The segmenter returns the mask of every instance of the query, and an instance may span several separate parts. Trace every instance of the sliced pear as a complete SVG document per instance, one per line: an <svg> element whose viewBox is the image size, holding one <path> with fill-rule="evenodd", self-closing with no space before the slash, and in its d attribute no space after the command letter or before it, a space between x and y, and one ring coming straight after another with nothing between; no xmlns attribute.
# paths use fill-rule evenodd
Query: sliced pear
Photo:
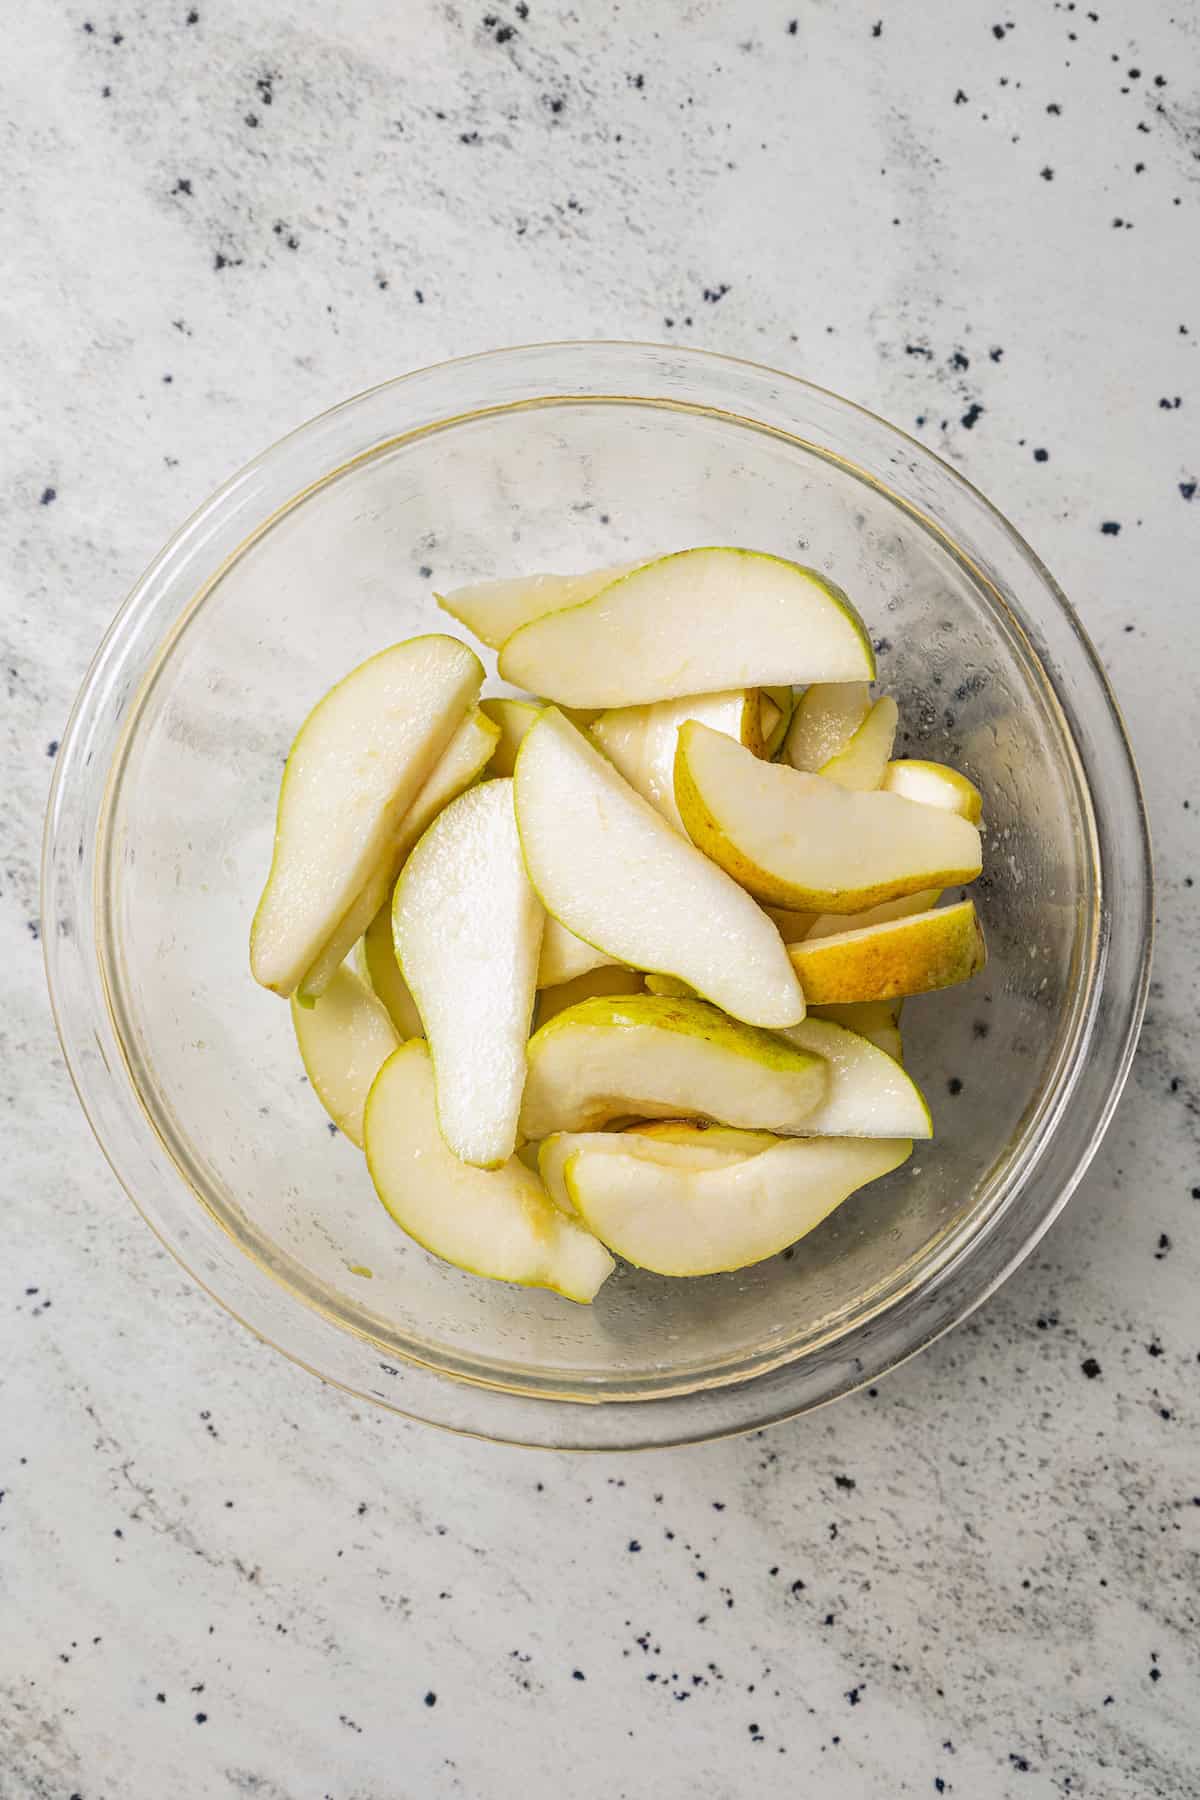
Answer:
<svg viewBox="0 0 1200 1800"><path fill-rule="evenodd" d="M401 1042L385 1007L360 978L347 968L340 968L316 1005L304 1007L293 995L291 1003L293 1023L301 1057L314 1090L333 1122L356 1146L363 1145L363 1112L368 1093L381 1066Z"/></svg>
<svg viewBox="0 0 1200 1800"><path fill-rule="evenodd" d="M759 760L724 735L690 721L680 728L675 774L677 803L692 841L761 902L789 908L852 913L924 888L949 886L973 880L981 870L979 830L958 816L889 794L851 792L826 779Z"/></svg>
<svg viewBox="0 0 1200 1800"><path fill-rule="evenodd" d="M308 1001L322 993L337 968L380 911L386 909L403 862L430 823L447 804L470 785L486 765L497 744L500 729L477 708L470 709L395 830L388 851L303 978L298 991L302 1001Z"/></svg>
<svg viewBox="0 0 1200 1800"><path fill-rule="evenodd" d="M947 765L916 759L902 759L888 763L881 784L884 791L897 793L912 801L945 808L976 824L981 821L983 805L981 792L967 777Z"/></svg>
<svg viewBox="0 0 1200 1800"><path fill-rule="evenodd" d="M684 829L674 800L674 762L679 726L688 719L697 719L743 744L757 756L766 754L761 709L764 701L758 690L739 689L719 694L689 696L652 705L619 708L603 713L591 727L591 736L630 785L656 808L682 835Z"/></svg>
<svg viewBox="0 0 1200 1800"><path fill-rule="evenodd" d="M551 706L534 723L519 751L515 780L518 825L529 876L549 914L615 963L676 976L738 1019L765 1026L798 1023L805 1004L776 928L734 883L671 828L653 808L628 785L607 759ZM722 738L737 754L764 768L749 752Z"/></svg>
<svg viewBox="0 0 1200 1800"><path fill-rule="evenodd" d="M509 778L513 773L517 752L524 737L541 709L540 703L506 697L493 697L480 700L480 711L498 728L499 736L488 766L490 774Z"/></svg>
<svg viewBox="0 0 1200 1800"><path fill-rule="evenodd" d="M651 973L644 977L645 987L649 993L666 997L686 999L701 999L696 991L687 984L673 977Z"/></svg>
<svg viewBox="0 0 1200 1800"><path fill-rule="evenodd" d="M376 915L361 941L362 972L376 995L383 1003L401 1040L424 1036L424 1030L418 1009L396 959L392 929L390 896Z"/></svg>
<svg viewBox="0 0 1200 1800"><path fill-rule="evenodd" d="M630 1263L667 1276L699 1276L743 1268L779 1252L815 1228L854 1191L900 1166L912 1152L909 1140L815 1138L790 1141L716 1169L697 1171L667 1166L636 1155L622 1156L582 1149L566 1160L564 1180L576 1213L596 1236Z"/></svg>
<svg viewBox="0 0 1200 1800"><path fill-rule="evenodd" d="M626 1126L619 1134L608 1134L608 1141L621 1144L631 1138L646 1139L659 1144L669 1144L698 1151L719 1151L729 1160L744 1159L787 1140L773 1133L724 1126L700 1120L676 1119L640 1121ZM696 1167L705 1166L697 1161Z"/></svg>
<svg viewBox="0 0 1200 1800"><path fill-rule="evenodd" d="M900 999L885 1000L814 1007L808 1016L829 1020L865 1037L897 1062L903 1062L903 1046L899 1020L903 1003Z"/></svg>
<svg viewBox="0 0 1200 1800"><path fill-rule="evenodd" d="M433 1070L426 1044L414 1039L397 1050L380 1069L365 1107L365 1145L368 1168L383 1205L399 1225L425 1249L467 1271L489 1278L548 1288L581 1303L590 1302L613 1269L613 1259L594 1238L550 1202L538 1177L516 1156L494 1172L463 1163L447 1148L437 1124Z"/></svg>
<svg viewBox="0 0 1200 1800"><path fill-rule="evenodd" d="M549 1198L566 1213L574 1212L563 1174L566 1162L579 1150L588 1149L600 1154L635 1155L663 1165L695 1170L722 1167L743 1159L749 1152L699 1144L686 1145L635 1134L598 1132L557 1132L543 1141L539 1148L537 1164L539 1174ZM767 1141L773 1144L783 1140L772 1136Z"/></svg>
<svg viewBox="0 0 1200 1800"><path fill-rule="evenodd" d="M852 791L870 792L879 788L892 753L899 717L896 701L885 696L874 703L864 720L841 750L820 767L819 774Z"/></svg>
<svg viewBox="0 0 1200 1800"><path fill-rule="evenodd" d="M924 1139L932 1136L932 1120L924 1095L899 1062L869 1039L833 1021L807 1017L801 1024L781 1033L787 1041L824 1059L830 1077L826 1098L804 1122L805 1136L820 1136Z"/></svg>
<svg viewBox="0 0 1200 1800"><path fill-rule="evenodd" d="M796 703L783 749L783 759L796 770L816 773L843 749L867 717L871 707L868 680L819 683L808 688Z"/></svg>
<svg viewBox="0 0 1200 1800"><path fill-rule="evenodd" d="M482 642L497 650L516 630L550 612L583 604L637 565L629 562L575 575L542 574L480 582L461 587L444 594L434 594L439 606L462 623Z"/></svg>
<svg viewBox="0 0 1200 1800"><path fill-rule="evenodd" d="M617 966L605 952L577 937L550 914L546 915L538 975L538 989L558 987L600 968Z"/></svg>
<svg viewBox="0 0 1200 1800"><path fill-rule="evenodd" d="M524 1137L540 1139L559 1131L594 1130L618 1118L700 1116L728 1124L793 1133L805 1129L804 1121L826 1096L827 1074L821 1059L768 1033L733 1020L702 1001L640 995L590 999L558 1015L535 1033L528 1046L528 1071L520 1127Z"/></svg>
<svg viewBox="0 0 1200 1800"><path fill-rule="evenodd" d="M763 754L771 760L779 753L790 726L795 704L795 691L791 685L765 687L761 690L763 695L761 728L765 743ZM773 718L767 709L772 707L774 711Z"/></svg>
<svg viewBox="0 0 1200 1800"><path fill-rule="evenodd" d="M785 944L802 941L809 933L815 921L820 915L810 911L799 911L767 905L762 909L776 926Z"/></svg>
<svg viewBox="0 0 1200 1800"><path fill-rule="evenodd" d="M812 1004L821 1005L888 999L953 986L972 977L986 965L986 947L973 902L968 900L898 920L791 946L789 954Z"/></svg>
<svg viewBox="0 0 1200 1800"><path fill-rule="evenodd" d="M536 1023L539 1028L559 1013L584 1000L599 997L626 996L643 991L643 979L640 973L611 964L585 972L566 982L539 990L536 1009Z"/></svg>
<svg viewBox="0 0 1200 1800"><path fill-rule="evenodd" d="M764 553L728 548L700 548L657 559L610 584L586 604L544 615L516 632L503 644L498 665L503 679L568 705L620 707L733 688L785 684L795 681L873 679L874 658L866 628L843 591L815 571Z"/></svg>
<svg viewBox="0 0 1200 1800"><path fill-rule="evenodd" d="M784 939L788 942L807 941L906 917L932 909L937 903L942 892L941 888L929 888L885 902L852 914L824 913L814 917L802 938Z"/></svg>
<svg viewBox="0 0 1200 1800"><path fill-rule="evenodd" d="M396 955L424 1023L435 1070L438 1121L447 1145L462 1161L495 1169L513 1155L525 1076L525 1048L534 999L544 914L526 876L513 808L511 779L485 782L456 799L425 833L397 882L392 918Z"/></svg>
<svg viewBox="0 0 1200 1800"><path fill-rule="evenodd" d="M250 958L254 979L285 997L291 994L388 852L396 828L476 696L484 674L477 657L457 640L442 636L418 637L379 653L347 675L312 709L293 742L280 787L272 865L251 927Z"/></svg>

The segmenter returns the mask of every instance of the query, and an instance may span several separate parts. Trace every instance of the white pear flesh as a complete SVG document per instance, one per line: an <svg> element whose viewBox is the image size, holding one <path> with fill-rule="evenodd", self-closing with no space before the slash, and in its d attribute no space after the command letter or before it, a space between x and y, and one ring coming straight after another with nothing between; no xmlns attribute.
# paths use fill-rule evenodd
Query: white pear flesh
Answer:
<svg viewBox="0 0 1200 1800"><path fill-rule="evenodd" d="M563 1177L576 1215L616 1254L632 1264L663 1275L693 1277L741 1269L777 1254L814 1229L852 1193L901 1166L913 1149L908 1140L807 1138L787 1142L718 1169L695 1171L664 1165L636 1155L620 1156L581 1150L567 1160Z"/></svg>
<svg viewBox="0 0 1200 1800"><path fill-rule="evenodd" d="M866 718L871 706L868 680L811 685L795 704L781 757L792 767L803 772L816 773L843 749Z"/></svg>
<svg viewBox="0 0 1200 1800"><path fill-rule="evenodd" d="M515 632L500 649L499 669L502 679L566 705L617 707L655 702L691 694L810 681L872 680L875 659L865 627L845 594L818 572L764 553L735 548L708 547L683 551L645 564L614 582L585 604L547 614Z"/></svg>
<svg viewBox="0 0 1200 1800"><path fill-rule="evenodd" d="M655 1143L689 1147L694 1150L720 1151L731 1160L744 1158L770 1148L785 1140L777 1134L719 1125L705 1121L677 1120L651 1120L632 1123L615 1136L609 1133L609 1140L619 1143L630 1138L647 1139Z"/></svg>
<svg viewBox="0 0 1200 1800"><path fill-rule="evenodd" d="M550 612L583 604L637 565L627 562L573 575L543 573L474 583L434 596L439 606L463 624L482 642L497 650L516 630Z"/></svg>
<svg viewBox="0 0 1200 1800"><path fill-rule="evenodd" d="M370 1088L379 1070L401 1041L385 1007L358 976L343 966L315 1005L306 1007L292 997L291 1010L297 1042L311 1085L335 1125L358 1147L363 1145L363 1112Z"/></svg>
<svg viewBox="0 0 1200 1800"><path fill-rule="evenodd" d="M437 1123L433 1070L426 1044L416 1039L398 1049L381 1068L366 1101L364 1131L367 1165L381 1202L400 1227L426 1250L468 1272L493 1279L547 1288L583 1304L590 1302L613 1270L613 1259L597 1240L551 1203L537 1175L515 1156L497 1170L484 1170L461 1162L445 1144Z"/></svg>
<svg viewBox="0 0 1200 1800"><path fill-rule="evenodd" d="M526 1069L525 1049L534 1000L544 912L527 879L514 817L511 779L485 782L456 799L425 833L397 883L392 918L396 956L422 1019L435 1073L438 1120L447 1145L461 1160L489 1169L513 1156Z"/></svg>
<svg viewBox="0 0 1200 1800"><path fill-rule="evenodd" d="M922 1092L898 1061L866 1037L832 1021L810 1018L780 1034L793 1044L823 1058L829 1077L826 1097L805 1121L804 1135L816 1136L926 1139L932 1136L932 1119Z"/></svg>
<svg viewBox="0 0 1200 1800"><path fill-rule="evenodd" d="M894 792L919 803L941 807L959 814L975 825L982 819L983 801L979 789L962 773L946 765L919 759L900 759L888 763L881 785L884 791Z"/></svg>
<svg viewBox="0 0 1200 1800"><path fill-rule="evenodd" d="M675 976L740 1020L764 1026L791 1025L803 1018L804 1001L777 930L739 886L669 826L590 743L551 706L533 725L519 751L515 777L517 818L527 870L546 910L573 934L624 966ZM721 740L759 767L767 767L726 738Z"/></svg>
<svg viewBox="0 0 1200 1800"><path fill-rule="evenodd" d="M558 1132L542 1141L538 1152L537 1169L547 1194L556 1206L568 1213L574 1212L563 1175L566 1163L578 1150L588 1149L602 1155L635 1155L664 1165L694 1170L724 1167L741 1160L750 1152L701 1144L687 1145L632 1133L597 1132ZM769 1143L783 1141L772 1137Z"/></svg>
<svg viewBox="0 0 1200 1800"><path fill-rule="evenodd" d="M613 965L606 965L585 972L562 983L540 989L536 1009L536 1022L538 1029L559 1013L585 1000L600 997L626 996L644 991L642 974Z"/></svg>
<svg viewBox="0 0 1200 1800"><path fill-rule="evenodd" d="M848 1029L867 1039L896 1061L902 1063L904 1059L900 1020L903 1003L900 999L815 1006L808 1015L812 1018L827 1019Z"/></svg>
<svg viewBox="0 0 1200 1800"><path fill-rule="evenodd" d="M358 666L313 707L293 742L281 782L271 869L251 927L251 970L257 982L286 997L292 993L387 854L397 826L478 693L484 673L477 657L456 639L430 635L393 646Z"/></svg>
<svg viewBox="0 0 1200 1800"><path fill-rule="evenodd" d="M683 835L685 831L674 800L674 763L679 725L694 718L734 738L761 757L765 752L765 738L762 731L762 707L766 703L756 690L738 689L721 694L695 695L650 705L612 709L602 714L590 728L591 737L630 785Z"/></svg>
<svg viewBox="0 0 1200 1800"><path fill-rule="evenodd" d="M487 764L499 741L499 728L477 708L470 709L399 824L386 855L303 978L298 991L303 1000L318 997L357 940L367 932L373 919L389 906L395 882L408 855L435 817L476 779Z"/></svg>
<svg viewBox="0 0 1200 1800"><path fill-rule="evenodd" d="M647 995L593 998L561 1013L537 1031L528 1044L528 1071L519 1129L526 1138L540 1139L559 1131L595 1130L619 1118L697 1116L721 1123L796 1134L826 1095L828 1078L823 1060L769 1033L733 1020L702 1001Z"/></svg>
<svg viewBox="0 0 1200 1800"><path fill-rule="evenodd" d="M812 918L807 931L794 938L784 938L788 942L811 941L831 935L911 916L935 907L941 895L941 888L929 888L850 914L824 913Z"/></svg>
<svg viewBox="0 0 1200 1800"><path fill-rule="evenodd" d="M979 830L961 817L884 793L851 791L821 777L757 759L727 737L691 721L680 728L675 773L677 804L693 843L761 902L791 909L852 913L925 888L956 885L974 880L982 868Z"/></svg>
<svg viewBox="0 0 1200 1800"><path fill-rule="evenodd" d="M489 771L493 776L508 777L513 774L517 753L525 735L541 709L539 703L505 697L482 699L479 710L497 727L499 736L488 765Z"/></svg>
<svg viewBox="0 0 1200 1800"><path fill-rule="evenodd" d="M382 1001L402 1041L425 1034L418 1009L396 959L392 927L390 896L372 921L361 941L362 972L376 996Z"/></svg>
<svg viewBox="0 0 1200 1800"><path fill-rule="evenodd" d="M793 945L788 952L812 1003L821 1006L898 998L948 987L970 979L987 964L986 945L973 902L968 900L901 919Z"/></svg>
<svg viewBox="0 0 1200 1800"><path fill-rule="evenodd" d="M853 791L871 792L880 788L893 749L899 716L896 701L886 696L876 701L861 724L843 748L820 768L819 773L825 778Z"/></svg>
<svg viewBox="0 0 1200 1800"><path fill-rule="evenodd" d="M539 963L538 988L557 987L597 969L616 966L607 953L577 937L551 915L547 914Z"/></svg>

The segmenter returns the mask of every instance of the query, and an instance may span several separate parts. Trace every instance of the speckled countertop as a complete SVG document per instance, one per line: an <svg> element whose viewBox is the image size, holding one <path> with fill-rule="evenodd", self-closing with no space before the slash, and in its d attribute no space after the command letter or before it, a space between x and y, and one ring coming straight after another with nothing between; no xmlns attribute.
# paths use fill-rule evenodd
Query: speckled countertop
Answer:
<svg viewBox="0 0 1200 1800"><path fill-rule="evenodd" d="M45 0L7 9L0 66L2 735L0 1100L5 1128L0 1245L0 1794L3 1800L408 1800L534 1796L959 1795L1183 1800L1200 1792L1200 1252L1196 1063L1198 720L1200 18L1168 0L959 0L954 6L820 0L477 5L378 0ZM38 941L37 837L56 740L94 644L124 591L171 529L237 464L328 403L404 368L490 344L575 335L678 339L780 364L873 405L941 450L1014 517L1076 601L1127 707L1157 834L1161 939L1144 1045L1110 1135L1080 1193L1029 1264L968 1325L867 1394L758 1438L637 1459L555 1459L463 1441L358 1409L248 1338L160 1252L109 1174L75 1105L47 1015Z"/></svg>

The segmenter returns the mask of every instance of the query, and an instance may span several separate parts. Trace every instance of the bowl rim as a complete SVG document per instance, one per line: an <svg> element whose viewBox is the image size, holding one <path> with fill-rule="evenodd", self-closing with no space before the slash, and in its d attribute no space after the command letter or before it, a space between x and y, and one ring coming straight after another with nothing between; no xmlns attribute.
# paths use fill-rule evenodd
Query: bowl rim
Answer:
<svg viewBox="0 0 1200 1800"><path fill-rule="evenodd" d="M383 382L338 403L287 433L218 488L176 531L133 586L110 625L86 673L62 737L48 801L42 871L43 947L51 1005L67 1065L84 1111L113 1171L157 1236L198 1283L255 1334L324 1379L357 1396L402 1413L472 1434L528 1443L562 1443L564 1447L636 1448L720 1436L750 1429L825 1402L877 1378L960 1321L989 1295L1032 1249L1066 1203L1095 1152L1127 1076L1147 996L1152 945L1153 907L1153 876L1146 811L1128 737L1110 683L1083 626L1048 570L1007 519L971 482L929 448L867 408L816 384L751 361L672 345L600 340L579 340L548 344L519 346L478 353L418 369ZM964 1285L962 1265L990 1233L985 1219L957 1247L951 1242L931 1278L918 1283L920 1295L927 1298L937 1289L955 1288L954 1299L903 1343L896 1340L897 1301L885 1305L865 1320L837 1333L822 1390L801 1392L795 1377L810 1357L804 1348L762 1365L750 1377L735 1372L680 1392L678 1388L640 1395L554 1392L518 1387L446 1367L435 1368L415 1357L405 1363L403 1392L393 1397L347 1383L316 1368L293 1347L268 1334L201 1275L142 1204L100 1122L81 1054L79 1021L68 1018L60 981L63 938L59 930L54 876L67 845L61 828L69 780L77 764L74 752L101 677L141 603L147 603L155 577L186 549L190 537L207 521L220 514L258 472L275 465L289 446L316 434L321 425L362 408L372 398L424 379L449 377L482 365L515 364L523 357L592 358L619 360L639 354L666 358L689 369L706 368L744 373L746 380L767 378L787 391L797 390L833 403L835 408L860 416L888 440L897 440L923 463L933 464L998 526L1030 569L1070 632L1085 678L1089 679L1100 702L1110 748L1117 753L1133 809L1123 823L1137 838L1138 907L1130 906L1124 933L1127 941L1136 922L1142 930L1130 964L1130 946L1126 940L1124 960L1135 972L1127 993L1107 996L1112 1004L1124 1002L1122 1023L1104 1092L1089 1106L1090 1123L1054 1192L1048 1194L1024 1236L982 1277ZM208 579L160 633L150 665L123 702L122 722L106 780L106 792L124 747L128 722L135 717L142 694L179 632L224 571L227 561ZM1000 606L1014 618L1048 693L1058 705L1062 730L1076 760L1076 778L1088 809L1095 802L1087 765L1072 727L1072 716L1036 647L1029 640L1025 621L997 594ZM486 1405L493 1407L498 1400L509 1417L482 1416L479 1402L466 1409L431 1405L426 1389L430 1380L444 1388L452 1382L472 1395L488 1395ZM319 481L301 487L238 544L235 557L316 487L338 478L360 458L355 457L329 468ZM591 399L642 401L653 406L674 404L664 396L568 389L553 398L581 402ZM599 1407L608 1417L603 1434L580 1427L550 1429L533 1414L593 1416ZM856 472L884 491L907 513L918 512L871 469L853 465ZM401 437L419 436L478 415L472 412L428 419L423 426ZM1096 1002L1112 960L1101 957L1102 965L1089 990ZM1063 1111L1074 1090L1063 1091L1048 1136L1060 1129ZM961 555L952 537L934 520L924 520L954 553ZM544 397L532 391L527 399L482 411L510 411L536 402ZM820 452L820 446L785 430L777 432L806 450ZM726 414L731 422L775 430L749 415ZM153 1129L126 1058L123 1072ZM1098 861L1098 838L1093 815L1090 842L1093 864ZM647 1431L641 1422L663 1412L672 1414ZM387 448L387 441L372 444L361 456L374 457ZM1048 1098L1054 1098L1061 1071L1045 1082ZM725 1403L716 1411L707 1403L714 1392L722 1392ZM629 1413L628 1429L611 1430L621 1412ZM292 1295L313 1307L312 1299L285 1283ZM369 1342L395 1356L396 1346L384 1346L367 1332ZM355 1329L344 1319L328 1328L341 1332ZM178 1177L188 1180L175 1157L171 1157ZM261 1265L272 1280L281 1279L269 1265ZM116 1026L108 990L109 1025ZM1023 1125L1019 1142L1025 1143L1029 1129ZM1071 1042L1077 1044L1083 1027L1081 1022ZM694 410L716 412L712 405L701 405ZM987 576L976 570L979 580L991 587ZM1121 923L1108 919L1110 932Z"/></svg>

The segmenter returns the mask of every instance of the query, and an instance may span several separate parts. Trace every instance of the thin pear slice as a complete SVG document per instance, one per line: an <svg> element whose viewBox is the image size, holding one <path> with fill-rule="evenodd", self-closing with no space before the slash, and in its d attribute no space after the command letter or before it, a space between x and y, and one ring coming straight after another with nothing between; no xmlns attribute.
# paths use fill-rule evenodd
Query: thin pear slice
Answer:
<svg viewBox="0 0 1200 1800"><path fill-rule="evenodd" d="M819 773L825 778L853 791L871 792L879 788L892 753L899 717L896 701L885 696L876 701L842 750L821 766Z"/></svg>
<svg viewBox="0 0 1200 1800"><path fill-rule="evenodd" d="M292 997L291 1010L298 1045L311 1085L333 1122L357 1147L363 1145L363 1109L372 1084L381 1066L401 1042L385 1007L360 978L347 968L340 968L317 1004L308 1008Z"/></svg>
<svg viewBox="0 0 1200 1800"><path fill-rule="evenodd" d="M675 777L677 803L692 841L761 902L787 908L852 913L924 888L952 886L973 880L982 869L978 828L954 814L908 801L895 794L853 792L821 777L758 760L724 735L690 721L680 728Z"/></svg>
<svg viewBox="0 0 1200 1800"><path fill-rule="evenodd" d="M694 1170L723 1167L742 1159L749 1153L700 1144L684 1145L629 1133L597 1132L557 1132L543 1141L539 1148L537 1164L539 1174L549 1198L566 1213L574 1212L563 1174L567 1160L580 1150L592 1150L599 1154L634 1155L668 1166ZM782 1141L772 1136L768 1141L773 1144Z"/></svg>
<svg viewBox="0 0 1200 1800"><path fill-rule="evenodd" d="M801 937L784 939L789 943L812 940L906 917L932 909L937 903L942 892L941 888L929 888L889 901L853 914L823 913L812 919L808 929Z"/></svg>
<svg viewBox="0 0 1200 1800"><path fill-rule="evenodd" d="M740 742L758 756L766 754L761 712L762 698L758 690L737 689L723 694L695 695L651 705L620 708L603 713L591 728L591 736L628 783L683 835L684 829L674 800L674 763L679 725L694 718Z"/></svg>
<svg viewBox="0 0 1200 1800"><path fill-rule="evenodd" d="M723 1126L704 1121L677 1119L642 1121L626 1126L620 1134L609 1134L608 1141L620 1144L632 1138L698 1150L719 1151L730 1160L739 1160L771 1148L787 1140L773 1133ZM697 1161L696 1167L704 1166Z"/></svg>
<svg viewBox="0 0 1200 1800"><path fill-rule="evenodd" d="M625 966L674 975L740 1020L764 1026L793 1024L803 1017L804 1002L776 928L733 881L676 832L621 776L600 752L551 706L535 722L520 749L515 777L517 818L529 876L548 912L574 934ZM759 767L767 767L727 738L721 740Z"/></svg>
<svg viewBox="0 0 1200 1800"><path fill-rule="evenodd" d="M435 1071L438 1122L448 1147L464 1162L495 1169L513 1155L525 1076L525 1049L535 992L544 913L525 875L513 808L511 779L485 782L455 800L425 833L397 882L392 918L396 955L423 1020Z"/></svg>
<svg viewBox="0 0 1200 1800"><path fill-rule="evenodd" d="M576 1214L609 1248L632 1264L667 1276L700 1276L744 1268L777 1253L812 1231L854 1191L901 1166L913 1149L908 1140L814 1138L789 1141L719 1169L696 1171L667 1166L636 1155L618 1156L581 1150L567 1160L563 1177Z"/></svg>
<svg viewBox="0 0 1200 1800"><path fill-rule="evenodd" d="M546 915L538 975L538 989L557 987L597 969L616 966L607 953L577 937L551 915Z"/></svg>
<svg viewBox="0 0 1200 1800"><path fill-rule="evenodd" d="M442 635L412 639L379 653L347 675L310 712L292 745L280 788L272 865L251 927L250 958L254 979L285 997L291 994L387 854L395 830L477 694L484 675L477 656L456 640Z"/></svg>
<svg viewBox="0 0 1200 1800"><path fill-rule="evenodd" d="M365 1107L365 1146L368 1168L381 1202L403 1230L431 1253L474 1274L530 1286L546 1287L580 1303L590 1302L614 1268L613 1259L594 1238L550 1202L538 1177L516 1156L494 1172L464 1164L447 1148L437 1124L433 1070L426 1044L414 1039L397 1050L380 1069Z"/></svg>
<svg viewBox="0 0 1200 1800"><path fill-rule="evenodd" d="M888 762L881 784L884 791L897 793L910 800L924 804L942 807L958 814L974 824L979 824L982 816L983 804L981 792L965 775L946 765L918 759L903 759Z"/></svg>
<svg viewBox="0 0 1200 1800"><path fill-rule="evenodd" d="M866 718L871 706L868 680L820 683L810 686L796 703L782 753L783 758L791 767L804 772L816 773L843 749Z"/></svg>
<svg viewBox="0 0 1200 1800"><path fill-rule="evenodd" d="M763 687L762 718L761 725L765 742L763 755L772 760L780 751L788 733L795 706L795 690L789 685ZM772 706L775 710L773 719L768 710Z"/></svg>
<svg viewBox="0 0 1200 1800"><path fill-rule="evenodd" d="M787 1041L824 1059L829 1077L827 1096L806 1120L803 1128L805 1136L818 1136L925 1139L932 1136L932 1120L924 1095L899 1062L864 1036L830 1020L807 1018L799 1025L781 1033Z"/></svg>
<svg viewBox="0 0 1200 1800"><path fill-rule="evenodd" d="M462 623L482 642L497 650L516 630L549 612L582 604L638 565L627 562L575 575L541 574L488 581L467 585L443 594L434 594L439 606Z"/></svg>
<svg viewBox="0 0 1200 1800"><path fill-rule="evenodd" d="M477 708L471 708L397 827L389 850L300 983L298 991L302 1002L308 1002L322 993L339 965L380 912L387 909L403 863L432 820L483 771L498 742L499 728Z"/></svg>
<svg viewBox="0 0 1200 1800"><path fill-rule="evenodd" d="M539 703L506 697L481 699L480 710L499 730L499 736L488 766L492 776L509 777L513 774L517 752L524 737L541 709Z"/></svg>
<svg viewBox="0 0 1200 1800"><path fill-rule="evenodd" d="M401 1040L424 1036L424 1030L418 1009L396 959L392 927L390 897L379 910L361 941L362 971L376 995L383 1003Z"/></svg>
<svg viewBox="0 0 1200 1800"><path fill-rule="evenodd" d="M644 991L642 974L613 965L606 965L586 972L561 984L541 989L538 994L535 1018L538 1029L559 1013L585 1000L600 997L626 996Z"/></svg>
<svg viewBox="0 0 1200 1800"><path fill-rule="evenodd" d="M730 548L699 548L656 559L611 584L585 604L547 614L513 633L500 650L499 671L503 679L567 705L619 707L741 687L784 685L795 681L873 679L874 658L867 630L845 594L818 572L761 552Z"/></svg>
<svg viewBox="0 0 1200 1800"><path fill-rule="evenodd" d="M639 995L590 999L558 1015L535 1033L528 1045L528 1072L520 1125L523 1136L540 1139L559 1131L594 1130L618 1118L699 1116L724 1123L787 1133L804 1131L806 1119L826 1096L827 1076L823 1060L768 1033L733 1020L701 1001Z"/></svg>
<svg viewBox="0 0 1200 1800"><path fill-rule="evenodd" d="M843 1026L867 1039L896 1061L903 1063L903 1046L899 1020L903 1004L901 999L827 1005L813 1008L808 1017L825 1019Z"/></svg>
<svg viewBox="0 0 1200 1800"><path fill-rule="evenodd" d="M971 978L986 965L986 946L973 902L969 900L898 920L791 946L789 954L812 1004L821 1005L888 999L950 987Z"/></svg>

